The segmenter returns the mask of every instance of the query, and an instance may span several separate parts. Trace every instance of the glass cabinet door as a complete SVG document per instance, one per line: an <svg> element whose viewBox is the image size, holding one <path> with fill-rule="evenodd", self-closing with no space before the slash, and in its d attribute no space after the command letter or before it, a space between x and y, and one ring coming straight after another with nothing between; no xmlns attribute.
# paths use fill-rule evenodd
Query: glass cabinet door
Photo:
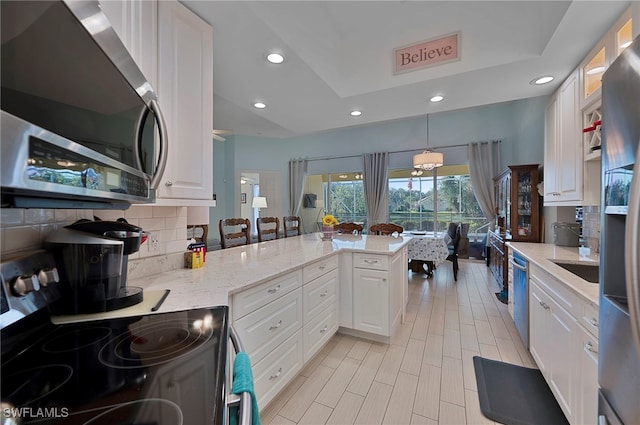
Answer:
<svg viewBox="0 0 640 425"><path fill-rule="evenodd" d="M524 171L517 174L516 188L517 192L517 205L516 209L517 215L517 228L514 229L518 236L530 237L532 229L532 176L530 171Z"/></svg>

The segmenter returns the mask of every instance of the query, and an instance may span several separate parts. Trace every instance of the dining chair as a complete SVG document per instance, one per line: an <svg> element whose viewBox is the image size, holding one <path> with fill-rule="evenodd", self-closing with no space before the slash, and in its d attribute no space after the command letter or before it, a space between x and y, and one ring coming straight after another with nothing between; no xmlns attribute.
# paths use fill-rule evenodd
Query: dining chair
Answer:
<svg viewBox="0 0 640 425"><path fill-rule="evenodd" d="M250 220L245 218L229 218L225 219L221 219L219 223L220 241L222 249L230 248L234 246L247 245L251 243L250 236Z"/></svg>
<svg viewBox="0 0 640 425"><path fill-rule="evenodd" d="M187 225L187 234L188 240L191 236L197 242L207 242L208 230L208 224L203 224L201 225Z"/></svg>
<svg viewBox="0 0 640 425"><path fill-rule="evenodd" d="M363 230L363 226L359 224L351 222L347 222L341 223L334 225L334 231L344 234L361 234Z"/></svg>
<svg viewBox="0 0 640 425"><path fill-rule="evenodd" d="M283 226L284 236L287 237L294 236L298 236L302 234L301 227L301 221L300 217L296 216L284 216L283 219Z"/></svg>
<svg viewBox="0 0 640 425"><path fill-rule="evenodd" d="M450 252L446 260L452 261L452 266L454 279L457 283L457 276L459 268L458 261L458 253L461 237L461 225L458 225L455 231L450 248Z"/></svg>
<svg viewBox="0 0 640 425"><path fill-rule="evenodd" d="M280 238L279 237L279 231L280 221L278 217L259 217L257 220L257 226L258 242L276 239Z"/></svg>
<svg viewBox="0 0 640 425"><path fill-rule="evenodd" d="M404 231L404 227L391 223L379 223L371 226L369 229L369 234L382 235L391 235L396 232L399 234Z"/></svg>

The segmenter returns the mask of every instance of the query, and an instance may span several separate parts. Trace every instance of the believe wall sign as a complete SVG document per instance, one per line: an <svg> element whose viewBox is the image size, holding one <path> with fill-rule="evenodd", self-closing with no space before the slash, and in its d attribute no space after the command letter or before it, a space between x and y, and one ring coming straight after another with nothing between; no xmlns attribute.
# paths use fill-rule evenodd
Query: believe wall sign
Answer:
<svg viewBox="0 0 640 425"><path fill-rule="evenodd" d="M459 47L460 33L455 33L436 39L432 39L403 47L394 49L395 61L395 68L394 73L400 73L433 66L459 60Z"/></svg>

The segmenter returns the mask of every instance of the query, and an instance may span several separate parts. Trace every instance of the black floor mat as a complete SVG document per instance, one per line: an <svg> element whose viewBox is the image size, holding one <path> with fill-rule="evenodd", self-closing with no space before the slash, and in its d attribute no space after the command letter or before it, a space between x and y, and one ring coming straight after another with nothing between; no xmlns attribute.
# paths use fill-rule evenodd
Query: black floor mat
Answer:
<svg viewBox="0 0 640 425"><path fill-rule="evenodd" d="M561 409L548 386L542 374L539 370L474 356L473 359L481 411L489 419L508 425L560 425L568 423Z"/></svg>

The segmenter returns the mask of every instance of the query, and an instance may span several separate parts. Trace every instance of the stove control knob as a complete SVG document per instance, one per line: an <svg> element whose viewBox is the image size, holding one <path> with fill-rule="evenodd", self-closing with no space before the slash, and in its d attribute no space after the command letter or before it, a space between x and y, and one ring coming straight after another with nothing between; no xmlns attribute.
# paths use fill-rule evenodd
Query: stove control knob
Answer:
<svg viewBox="0 0 640 425"><path fill-rule="evenodd" d="M11 286L13 293L18 296L23 296L31 292L40 290L40 285L37 276L34 274L30 275L25 275L17 277Z"/></svg>
<svg viewBox="0 0 640 425"><path fill-rule="evenodd" d="M41 269L37 276L40 285L45 287L52 283L58 283L60 280L59 274L56 267L49 269Z"/></svg>

